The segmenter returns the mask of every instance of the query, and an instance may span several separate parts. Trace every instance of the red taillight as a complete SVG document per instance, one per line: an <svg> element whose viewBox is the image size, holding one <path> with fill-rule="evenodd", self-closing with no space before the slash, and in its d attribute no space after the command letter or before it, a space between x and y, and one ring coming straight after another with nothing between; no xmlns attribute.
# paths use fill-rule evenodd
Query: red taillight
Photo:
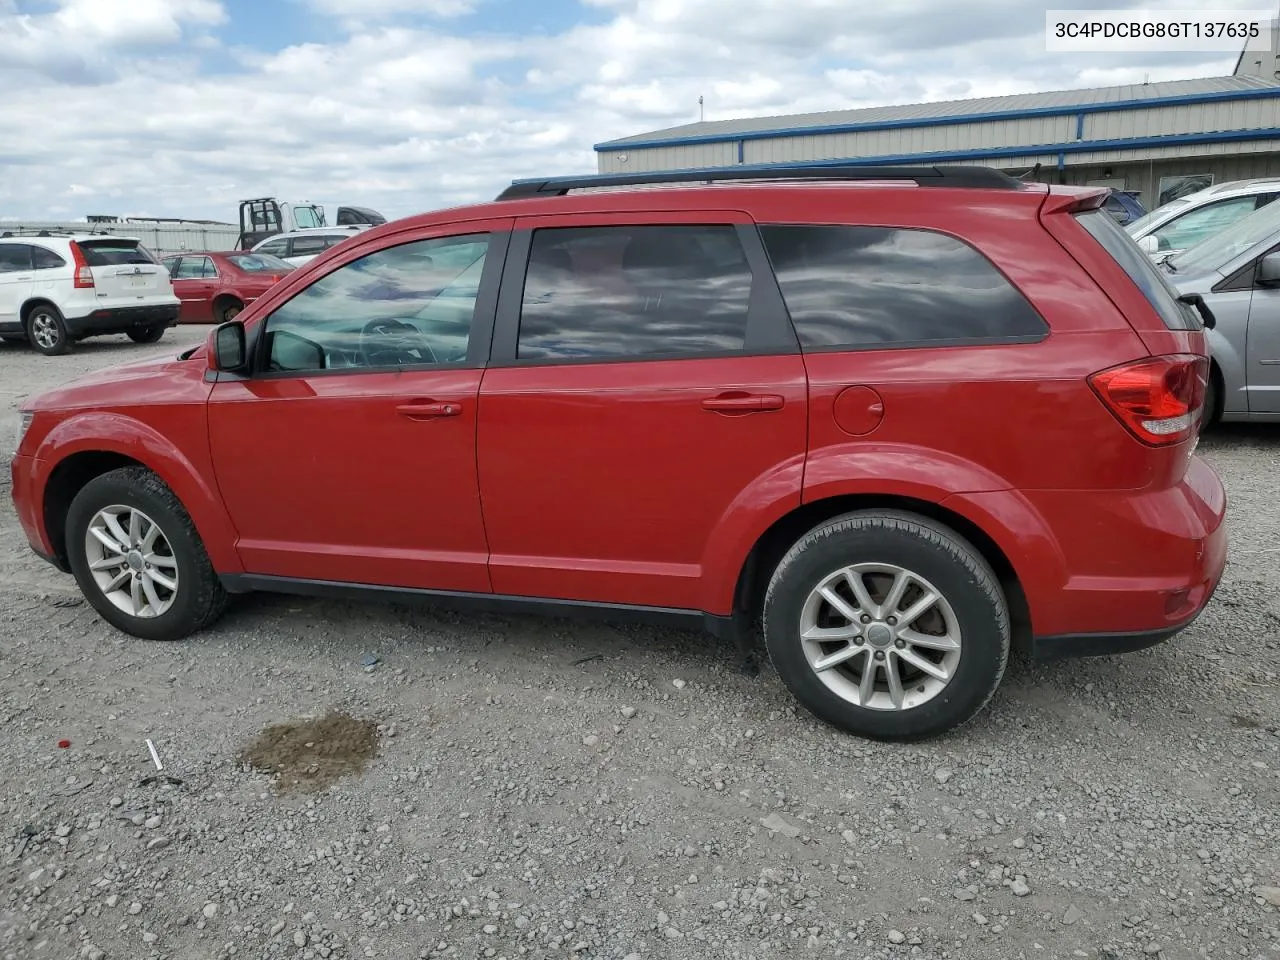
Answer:
<svg viewBox="0 0 1280 960"><path fill-rule="evenodd" d="M272 275L271 280L272 284L278 283L280 279L279 275Z"/></svg>
<svg viewBox="0 0 1280 960"><path fill-rule="evenodd" d="M1188 439L1196 434L1203 407L1209 370L1208 357L1191 354L1176 354L1134 361L1093 374L1088 381L1108 408L1140 441L1155 446L1172 445Z"/></svg>
<svg viewBox="0 0 1280 960"><path fill-rule="evenodd" d="M78 243L72 241L69 245L75 270L74 283L74 288L94 288L94 281L91 270Z"/></svg>

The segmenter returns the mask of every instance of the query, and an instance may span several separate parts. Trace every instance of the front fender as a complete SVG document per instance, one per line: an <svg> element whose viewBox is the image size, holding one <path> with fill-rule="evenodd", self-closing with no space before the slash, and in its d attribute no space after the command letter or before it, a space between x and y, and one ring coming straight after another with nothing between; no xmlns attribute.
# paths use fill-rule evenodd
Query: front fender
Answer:
<svg viewBox="0 0 1280 960"><path fill-rule="evenodd" d="M190 404L164 409L166 420L164 432L140 420L121 413L89 410L72 414L52 428L33 451L33 491L40 506L37 517L47 540L49 532L44 529L44 506L49 480L58 466L77 453L116 453L136 461L154 471L179 498L194 523L212 563L219 573L243 573L235 548L237 533L215 487L208 452L204 404ZM168 438L173 436L194 438L185 451Z"/></svg>

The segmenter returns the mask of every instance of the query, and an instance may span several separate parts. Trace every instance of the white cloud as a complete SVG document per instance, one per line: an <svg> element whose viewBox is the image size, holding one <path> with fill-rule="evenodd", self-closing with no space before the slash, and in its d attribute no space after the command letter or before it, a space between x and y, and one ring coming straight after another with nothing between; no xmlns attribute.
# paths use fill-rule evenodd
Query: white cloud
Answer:
<svg viewBox="0 0 1280 960"><path fill-rule="evenodd" d="M392 216L491 197L514 177L594 170L592 143L698 120L698 96L705 96L707 120L1065 88L1227 73L1235 55L1047 56L1042 11L1013 0L907 0L872 7L835 0L586 0L595 23L532 36L503 34L500 0L478 3L477 16L495 12L486 34L452 35L445 15L464 12L458 0L441 0L428 20L397 17L426 9L417 0L305 0L314 8L358 16L374 26L348 25L349 35L334 43L301 43L268 53L239 46L223 5L206 0L68 0L41 16L17 15L10 0L0 4L0 126L0 216L131 213L235 219L237 200L254 194L361 203ZM198 57L220 42L218 74L201 76ZM1100 0L1099 6L1122 6L1126 0Z"/></svg>

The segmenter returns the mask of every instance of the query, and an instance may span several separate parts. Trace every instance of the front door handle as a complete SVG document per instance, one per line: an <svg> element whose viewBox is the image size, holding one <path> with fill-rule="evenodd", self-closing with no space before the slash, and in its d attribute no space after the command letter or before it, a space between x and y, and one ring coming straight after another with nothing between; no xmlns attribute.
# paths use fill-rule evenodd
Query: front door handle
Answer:
<svg viewBox="0 0 1280 960"><path fill-rule="evenodd" d="M410 419L419 420L457 416L461 414L462 410L461 404L455 402L413 401L396 406L397 413Z"/></svg>
<svg viewBox="0 0 1280 960"><path fill-rule="evenodd" d="M733 413L743 413L782 410L785 401L781 395L769 394L742 394L728 394L702 400L702 408L712 412Z"/></svg>

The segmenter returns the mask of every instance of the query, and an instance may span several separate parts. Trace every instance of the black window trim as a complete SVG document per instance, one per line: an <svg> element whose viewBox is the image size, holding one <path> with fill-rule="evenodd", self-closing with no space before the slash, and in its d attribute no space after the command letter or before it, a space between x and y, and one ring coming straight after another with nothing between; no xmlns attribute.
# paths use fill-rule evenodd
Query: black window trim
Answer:
<svg viewBox="0 0 1280 960"><path fill-rule="evenodd" d="M507 255L508 268L504 270L488 367L493 368L541 367L727 359L753 357L799 355L800 348L755 224L738 222L712 212L690 211L691 219L656 220L639 213L634 219L618 220L614 215L584 214L579 217L556 217L554 225L539 222L543 218L518 218ZM748 327L743 350L687 353L682 351L634 356L517 358L521 306L533 234L537 230L645 227L734 227L752 275Z"/></svg>
<svg viewBox="0 0 1280 960"><path fill-rule="evenodd" d="M840 344L800 348L805 355L912 349L917 349L1026 345L1042 343L1052 334L1052 328L1034 302L1018 284L978 246L964 237L950 231L929 227L890 224L772 221L759 221L756 227L803 227L807 228L828 227L836 228L865 227L935 233L955 240L974 250L1023 299L1044 328L1041 333L1015 336L906 340L856 345ZM769 260L770 271L777 283L775 270ZM791 317L782 300L789 322ZM761 246L767 255L761 238Z"/></svg>
<svg viewBox="0 0 1280 960"><path fill-rule="evenodd" d="M452 371L485 368L494 332L494 320L502 272L511 240L511 230L492 221L472 221L449 225L460 228L458 232L436 233L426 236L411 236L362 253L328 270L276 306L255 325L246 349L251 361L249 376L220 372L215 379L242 380L273 380L404 372ZM274 313L326 277L364 258L405 245L433 240L444 240L487 234L490 240L478 290L466 357L463 361L444 363L403 364L384 366L344 367L310 371L267 371L266 327Z"/></svg>
<svg viewBox="0 0 1280 960"><path fill-rule="evenodd" d="M1257 283L1257 274L1261 261L1270 254L1280 252L1280 244L1274 244L1248 260L1248 261L1211 287L1211 293L1238 292L1255 289L1264 289Z"/></svg>

